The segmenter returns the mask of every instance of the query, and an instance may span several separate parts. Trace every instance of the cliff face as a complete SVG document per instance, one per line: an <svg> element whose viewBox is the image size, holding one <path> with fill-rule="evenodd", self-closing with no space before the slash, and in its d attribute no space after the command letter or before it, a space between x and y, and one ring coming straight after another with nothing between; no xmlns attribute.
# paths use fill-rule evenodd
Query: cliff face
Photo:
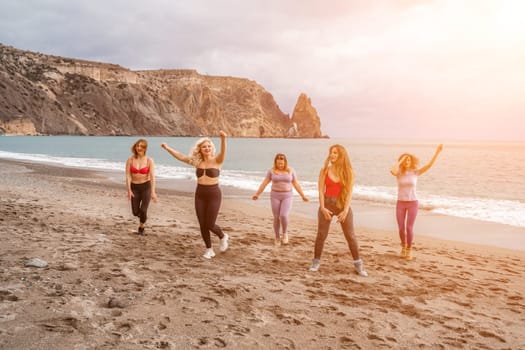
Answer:
<svg viewBox="0 0 525 350"><path fill-rule="evenodd" d="M217 135L220 129L235 137L288 137L293 124L291 119L279 109L272 95L256 82L241 78L205 76L191 70L132 71L116 65L71 59L18 50L11 47L0 45L0 133L14 134L127 135L161 135L180 136ZM297 127L301 130L310 128L311 121L297 120ZM320 130L316 130L315 135L321 135Z"/></svg>

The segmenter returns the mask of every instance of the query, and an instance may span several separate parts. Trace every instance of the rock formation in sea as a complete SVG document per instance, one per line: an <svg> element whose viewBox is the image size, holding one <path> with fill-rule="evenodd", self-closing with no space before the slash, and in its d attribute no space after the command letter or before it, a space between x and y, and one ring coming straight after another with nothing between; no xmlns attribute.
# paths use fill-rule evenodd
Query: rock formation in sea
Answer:
<svg viewBox="0 0 525 350"><path fill-rule="evenodd" d="M292 122L295 127L295 133L301 137L310 138L318 138L323 137L321 133L321 122L316 110L313 106L309 97L305 93L301 93L298 99L291 118Z"/></svg>
<svg viewBox="0 0 525 350"><path fill-rule="evenodd" d="M234 137L321 137L320 120L310 102L299 111L297 105L292 118L282 112L271 94L255 81L242 78L203 75L194 70L173 69L169 70L143 70L133 71L118 65L67 58L21 50L0 44L0 134L37 135L150 135L184 136L217 135L220 129Z"/></svg>

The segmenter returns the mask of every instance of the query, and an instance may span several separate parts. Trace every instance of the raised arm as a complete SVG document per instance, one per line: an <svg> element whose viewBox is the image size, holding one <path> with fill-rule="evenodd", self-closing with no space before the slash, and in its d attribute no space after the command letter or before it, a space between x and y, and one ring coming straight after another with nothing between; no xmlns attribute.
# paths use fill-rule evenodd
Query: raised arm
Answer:
<svg viewBox="0 0 525 350"><path fill-rule="evenodd" d="M417 170L417 174L420 175L424 173L432 167L438 156L442 150L443 149L443 145L441 143L437 148L434 155L433 156L429 163Z"/></svg>
<svg viewBox="0 0 525 350"><path fill-rule="evenodd" d="M173 149L166 144L168 143L162 143L161 146L164 149L175 158L185 163L190 164L190 158L181 153Z"/></svg>
<svg viewBox="0 0 525 350"><path fill-rule="evenodd" d="M220 152L217 156L216 158L216 162L219 164L222 164L225 158L227 145L226 144L226 134L225 132L221 130L220 133L221 143L221 147Z"/></svg>

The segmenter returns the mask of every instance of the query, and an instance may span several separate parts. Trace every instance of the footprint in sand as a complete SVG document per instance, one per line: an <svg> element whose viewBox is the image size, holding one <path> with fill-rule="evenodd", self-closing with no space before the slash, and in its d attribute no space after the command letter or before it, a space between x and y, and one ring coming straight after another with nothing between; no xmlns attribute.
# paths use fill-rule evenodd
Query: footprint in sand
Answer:
<svg viewBox="0 0 525 350"><path fill-rule="evenodd" d="M214 309L219 307L219 302L213 298L201 296L200 301L203 302L207 302L213 304Z"/></svg>
<svg viewBox="0 0 525 350"><path fill-rule="evenodd" d="M227 329L232 332L233 332L234 335L242 336L246 336L247 334L251 332L251 330L250 328L234 324L229 324L228 326L227 324Z"/></svg>
<svg viewBox="0 0 525 350"><path fill-rule="evenodd" d="M219 338L215 338L211 340L207 337L201 337L200 339L199 337L198 344L200 346L211 345L212 342L214 347L222 348L226 347L226 343L223 339Z"/></svg>

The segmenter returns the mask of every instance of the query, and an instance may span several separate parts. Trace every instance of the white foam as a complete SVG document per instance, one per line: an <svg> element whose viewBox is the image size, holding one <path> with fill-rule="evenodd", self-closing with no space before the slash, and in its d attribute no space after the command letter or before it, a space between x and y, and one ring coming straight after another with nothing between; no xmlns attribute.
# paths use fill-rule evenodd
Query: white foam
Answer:
<svg viewBox="0 0 525 350"><path fill-rule="evenodd" d="M447 196L443 196L420 192L419 197L420 209L427 210L446 215L504 224L520 227L525 227L525 204L519 201ZM31 154L0 151L0 158L23 160L72 167L116 171L124 171L126 162L119 162L95 158L69 157L54 156L42 154ZM222 169L221 174L221 185L230 186L254 192L258 189L266 174L260 171L250 171L228 170ZM356 184L354 188L353 198L383 205L395 205L397 191L396 187L378 186L367 186ZM194 179L194 167L181 167L156 164L156 176L160 178L173 179ZM318 202L317 182L300 181L304 193L309 197L311 202ZM264 190L268 193L271 189L271 183Z"/></svg>

